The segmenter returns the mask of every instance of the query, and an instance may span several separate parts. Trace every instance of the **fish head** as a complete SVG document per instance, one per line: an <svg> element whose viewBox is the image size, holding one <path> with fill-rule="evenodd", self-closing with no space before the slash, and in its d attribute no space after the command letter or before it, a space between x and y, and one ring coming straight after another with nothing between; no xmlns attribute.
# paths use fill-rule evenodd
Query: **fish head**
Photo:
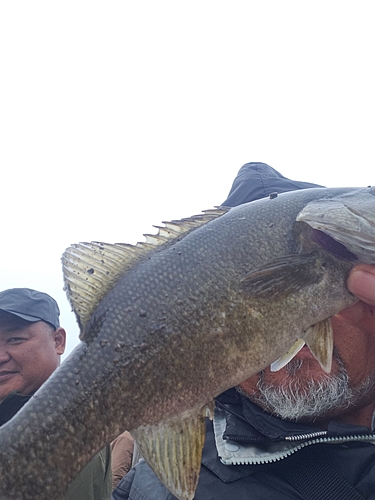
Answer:
<svg viewBox="0 0 375 500"><path fill-rule="evenodd" d="M312 201L306 205L298 215L296 221L308 224L313 230L311 234L313 240L331 253L340 258L351 261L375 265L375 186L370 186L366 188L349 189L344 193L333 196Z"/></svg>

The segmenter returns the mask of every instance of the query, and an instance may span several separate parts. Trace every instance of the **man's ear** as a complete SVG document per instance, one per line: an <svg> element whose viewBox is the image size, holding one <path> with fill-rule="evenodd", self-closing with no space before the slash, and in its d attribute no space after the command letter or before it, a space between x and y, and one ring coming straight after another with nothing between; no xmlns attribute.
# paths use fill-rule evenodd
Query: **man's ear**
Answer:
<svg viewBox="0 0 375 500"><path fill-rule="evenodd" d="M64 353L66 345L66 332L63 327L58 327L53 333L54 340L55 344L56 353L60 355Z"/></svg>

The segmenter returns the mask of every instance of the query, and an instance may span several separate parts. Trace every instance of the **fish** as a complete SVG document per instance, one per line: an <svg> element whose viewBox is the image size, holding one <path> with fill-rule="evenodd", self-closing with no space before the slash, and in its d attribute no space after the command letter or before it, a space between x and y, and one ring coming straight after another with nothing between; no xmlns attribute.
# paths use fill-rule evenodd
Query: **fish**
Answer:
<svg viewBox="0 0 375 500"><path fill-rule="evenodd" d="M332 340L331 317L359 300L347 290L346 281L351 268L358 263L375 264L375 187L361 188L316 188L277 194L233 208L218 207L195 216L157 226L157 233L146 235L146 240L135 245L86 242L71 245L62 256L64 286L79 325L81 342L15 417L0 429L0 498L4 500L63 499L70 482L98 451L126 429L134 436L143 456L169 490L180 500L192 500L198 479L205 433L205 419L212 414L215 397L273 363L276 370L306 342L323 367L329 372Z"/></svg>

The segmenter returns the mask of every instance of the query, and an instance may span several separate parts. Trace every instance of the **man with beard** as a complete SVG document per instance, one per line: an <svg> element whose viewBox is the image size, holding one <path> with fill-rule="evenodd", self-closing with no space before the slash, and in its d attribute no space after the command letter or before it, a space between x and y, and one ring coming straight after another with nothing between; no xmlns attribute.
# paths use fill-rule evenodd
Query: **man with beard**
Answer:
<svg viewBox="0 0 375 500"><path fill-rule="evenodd" d="M207 431L200 476L195 496L196 500L246 499L311 500L375 499L375 435L373 431L375 404L375 266L362 265L353 268L348 280L348 289L361 300L332 318L334 337L334 351L331 372L327 375L305 345L285 367L275 372L267 368L217 398L213 423L207 420ZM312 184L288 180L269 166L261 163L248 163L240 169L227 199L222 205L232 207L267 196L271 193L318 187ZM142 461L123 478L113 493L112 500L171 500L175 498L158 480L146 463Z"/></svg>

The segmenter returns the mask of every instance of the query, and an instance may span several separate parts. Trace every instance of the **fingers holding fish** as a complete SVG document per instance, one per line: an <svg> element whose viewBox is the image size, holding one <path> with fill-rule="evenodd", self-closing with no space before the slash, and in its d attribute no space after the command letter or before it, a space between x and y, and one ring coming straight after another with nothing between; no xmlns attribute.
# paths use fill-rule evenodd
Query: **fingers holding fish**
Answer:
<svg viewBox="0 0 375 500"><path fill-rule="evenodd" d="M375 265L359 265L354 267L350 273L347 283L349 291L355 295L361 300L366 303L370 305L375 306Z"/></svg>

